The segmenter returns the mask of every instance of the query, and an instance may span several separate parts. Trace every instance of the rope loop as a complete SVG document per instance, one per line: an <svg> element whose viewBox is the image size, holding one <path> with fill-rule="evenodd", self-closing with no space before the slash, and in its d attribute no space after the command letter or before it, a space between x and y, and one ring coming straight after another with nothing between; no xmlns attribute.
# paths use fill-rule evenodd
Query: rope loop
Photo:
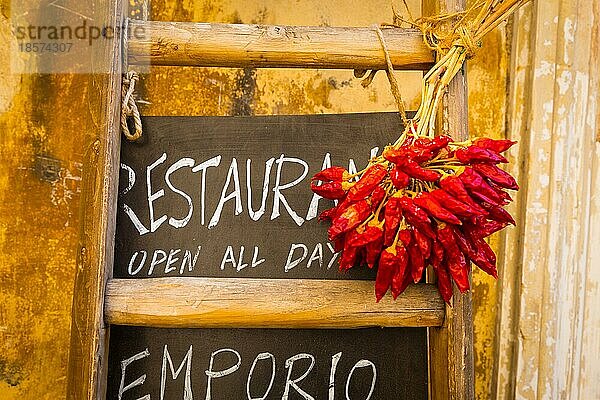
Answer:
<svg viewBox="0 0 600 400"><path fill-rule="evenodd" d="M130 71L123 77L122 88L121 126L123 133L128 140L133 141L138 140L142 135L142 126L141 117L137 105L135 97L135 86L139 79L138 73L134 71ZM127 117L132 117L134 121L134 126L135 130L133 134L130 131L127 122Z"/></svg>

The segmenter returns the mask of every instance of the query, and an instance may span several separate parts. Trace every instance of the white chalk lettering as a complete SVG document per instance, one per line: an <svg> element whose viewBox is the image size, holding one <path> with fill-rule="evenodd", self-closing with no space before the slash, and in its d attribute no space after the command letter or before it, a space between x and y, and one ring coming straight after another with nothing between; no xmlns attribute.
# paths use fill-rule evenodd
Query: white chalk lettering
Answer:
<svg viewBox="0 0 600 400"><path fill-rule="evenodd" d="M188 212L185 217L181 219L177 219L172 216L169 220L169 224L176 228L181 228L186 226L191 218L193 211L193 205L191 197L186 193L179 189L174 187L170 179L171 174L181 168L186 167L193 167L195 163L194 159L190 158L182 158L167 169L165 176L165 180L169 188L174 192L180 195L185 198L188 204Z"/></svg>
<svg viewBox="0 0 600 400"><path fill-rule="evenodd" d="M167 253L163 250L160 249L156 249L153 254L153 255L148 272L149 277L153 272L155 267L161 263L166 261L167 257Z"/></svg>
<svg viewBox="0 0 600 400"><path fill-rule="evenodd" d="M213 167L219 167L221 160L221 155L218 155L192 168L192 172L202 171L201 186L201 223L204 227L205 223L205 214L206 184L206 175L208 168Z"/></svg>
<svg viewBox="0 0 600 400"><path fill-rule="evenodd" d="M220 199L216 209L209 223L208 228L210 229L214 227L218 224L225 203L231 199L235 199L235 215L239 215L243 211L242 206L241 192L239 179L239 175L236 158L232 158L232 160L225 183L223 187ZM230 194L226 195L228 189L231 182L232 176L234 183L234 190Z"/></svg>
<svg viewBox="0 0 600 400"><path fill-rule="evenodd" d="M307 263L307 268L310 268L313 261L317 260L319 263L319 267L322 268L323 264L323 250L322 245L321 243L317 243Z"/></svg>
<svg viewBox="0 0 600 400"><path fill-rule="evenodd" d="M199 245L193 258L193 262L192 259L191 252L188 250L185 251L184 256L180 269L180 274L183 274L185 270L186 264L187 263L189 272L193 271L194 268L198 259L199 254L201 249L201 246Z"/></svg>
<svg viewBox="0 0 600 400"><path fill-rule="evenodd" d="M230 374L238 370L241 364L241 356L236 350L224 348L211 353L208 369L204 372L207 376L207 384L206 395L205 400L211 400L211 387L212 379L222 377ZM224 352L228 352L235 355L237 358L237 362L232 366L224 370L220 371L213 371L214 360L215 356Z"/></svg>
<svg viewBox="0 0 600 400"><path fill-rule="evenodd" d="M322 198L322 197L315 193L313 193L311 201L308 210L306 218L307 221L314 219L318 214L318 210L319 202ZM331 167L331 157L330 153L326 153L321 168L321 170ZM319 185L323 182L317 180L317 184Z"/></svg>
<svg viewBox="0 0 600 400"><path fill-rule="evenodd" d="M175 370L172 359L168 351L167 344L164 348L161 374L160 399L163 400L166 386L167 368L167 361L170 368L172 379L177 379L184 366L186 367L184 383L184 389L183 400L192 400L193 396L191 384L191 375L192 353L193 352L192 345L190 345L189 349L182 361L177 370Z"/></svg>
<svg viewBox="0 0 600 400"><path fill-rule="evenodd" d="M248 265L247 263L243 263L243 258L244 250L245 250L244 246L241 246L240 249L239 260L236 266L236 268L237 272L238 272L247 267Z"/></svg>
<svg viewBox="0 0 600 400"><path fill-rule="evenodd" d="M308 253L308 249L306 245L300 243L298 244L293 244L291 245L286 264L284 268L284 272L288 272L299 264L307 257ZM292 261L294 255L295 249L301 248L303 252L302 256Z"/></svg>
<svg viewBox="0 0 600 400"><path fill-rule="evenodd" d="M141 249L138 253L137 250L132 256L129 263L128 268L128 273L133 276L140 272L143 267L147 257L147 252ZM133 265L139 253L142 253L142 258L139 265L137 269L133 270Z"/></svg>
<svg viewBox="0 0 600 400"><path fill-rule="evenodd" d="M335 251L334 247L328 242L327 241L327 246L333 256L330 260L327 266L328 271L333 265L333 264L338 257L340 253Z"/></svg>
<svg viewBox="0 0 600 400"><path fill-rule="evenodd" d="M348 169L348 173L351 174L356 174L357 172L357 168L354 159L349 159ZM356 181L360 178L357 176L351 179L349 180L351 181Z"/></svg>
<svg viewBox="0 0 600 400"><path fill-rule="evenodd" d="M281 400L287 400L289 397L289 393L291 387L300 395L307 400L314 400L314 397L313 397L298 386L298 383L308 376L315 364L315 359L313 355L305 353L301 353L287 359L285 363L285 368L288 370L286 379L284 392ZM310 359L311 363L307 370L299 377L294 379L291 379L292 372L294 363L301 359Z"/></svg>
<svg viewBox="0 0 600 400"><path fill-rule="evenodd" d="M269 394L272 388L274 382L276 370L276 361L274 355L268 352L264 352L257 355L253 362L249 372L246 386L247 400L265 400ZM260 397L254 397L251 395L251 391L250 387L253 373L258 361L263 360L271 358L271 376L269 384L263 395Z"/></svg>
<svg viewBox="0 0 600 400"><path fill-rule="evenodd" d="M379 151L379 147L375 147L371 149L370 153L370 157L371 159L377 157Z"/></svg>
<svg viewBox="0 0 600 400"><path fill-rule="evenodd" d="M128 205L123 203L122 207L126 214L130 219L141 236L142 235L147 234L149 231L141 222L135 213ZM136 178L135 171L130 167L125 164L121 163L120 166L128 172L128 182L127 187L119 194L124 195L129 192L134 185Z"/></svg>
<svg viewBox="0 0 600 400"><path fill-rule="evenodd" d="M264 258L259 259L258 257L259 255L259 248L256 246L254 246L253 258L252 259L251 268L254 268L266 261L265 260Z"/></svg>
<svg viewBox="0 0 600 400"><path fill-rule="evenodd" d="M235 269L236 263L236 261L234 253L232 246L228 246L223 257L220 267L221 271L225 269L225 263L230 262Z"/></svg>
<svg viewBox="0 0 600 400"><path fill-rule="evenodd" d="M134 170L130 167L124 163L120 163L120 168L126 170L128 174L127 186L118 194L123 195L124 195L128 193L133 187L135 183L136 179L136 175Z"/></svg>
<svg viewBox="0 0 600 400"><path fill-rule="evenodd" d="M144 351L140 352L129 358L121 361L121 379L118 394L118 399L121 400L124 393L128 390L134 387L142 385L145 381L147 375L145 374L139 377L135 380L127 385L125 385L125 379L126 369L132 362L140 360L150 355L149 350L145 349ZM140 398L136 400L150 400L150 395L148 394Z"/></svg>
<svg viewBox="0 0 600 400"><path fill-rule="evenodd" d="M252 198L251 175L251 160L247 158L246 165L246 177L247 199L247 203L248 213L251 219L255 221L259 220L265 212L266 208L266 203L269 191L270 175L271 171L275 158L271 158L265 162L265 170L262 189L261 205L258 211L254 211L252 205Z"/></svg>
<svg viewBox="0 0 600 400"><path fill-rule="evenodd" d="M178 268L174 266L172 267L170 266L174 264L180 259L177 257L173 257L181 251L181 249L170 249L169 253L165 267L165 274L167 274L173 271L176 271L177 269Z"/></svg>
<svg viewBox="0 0 600 400"><path fill-rule="evenodd" d="M150 231L154 233L167 218L167 216L163 215L156 220L155 221L154 215L154 211L153 202L159 198L164 196L164 189L160 189L159 191L153 193L152 191L151 176L152 170L159 165L165 162L167 156L164 152L157 160L147 167L147 174L146 178L147 188L148 202L150 221Z"/></svg>
<svg viewBox="0 0 600 400"><path fill-rule="evenodd" d="M369 400L371 397L375 388L377 374L375 365L371 361L367 360L360 360L354 365L349 374L347 378L346 383L345 390L346 400L351 400L349 393L349 388L351 379L354 372L357 368L371 367L373 376L372 375L372 380L370 390L367 396L364 400Z"/></svg>
<svg viewBox="0 0 600 400"><path fill-rule="evenodd" d="M342 355L342 352L340 352L332 356L331 364L330 375L328 390L328 400L335 400L335 377L337 366L338 363Z"/></svg>
<svg viewBox="0 0 600 400"><path fill-rule="evenodd" d="M308 173L308 164L304 161L298 158L286 157L282 154L277 160L277 169L275 185L273 189L274 193L274 199L273 208L271 216L271 220L272 220L280 216L280 204L282 204L297 225L300 226L304 223L304 219L297 214L289 205L282 191L290 188L303 181ZM301 164L303 167L303 171L301 175L291 182L281 185L281 173L284 162Z"/></svg>

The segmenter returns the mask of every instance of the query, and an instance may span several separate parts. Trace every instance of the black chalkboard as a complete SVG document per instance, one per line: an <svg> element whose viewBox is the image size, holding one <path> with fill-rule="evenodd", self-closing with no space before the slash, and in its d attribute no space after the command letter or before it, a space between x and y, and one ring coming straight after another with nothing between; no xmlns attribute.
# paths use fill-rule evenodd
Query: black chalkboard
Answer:
<svg viewBox="0 0 600 400"><path fill-rule="evenodd" d="M245 117L146 117L143 121L145 134L142 143L122 142L121 173L114 276L120 278L141 278L169 276L347 279L374 279L374 271L358 267L343 275L338 273L336 256L326 238L326 224L316 222L318 213L332 206L332 201L317 198L309 189L310 177L329 164L364 168L371 154L397 138L403 129L398 113L371 113L363 114ZM251 212L248 202L248 192L252 198Z"/></svg>
<svg viewBox="0 0 600 400"><path fill-rule="evenodd" d="M399 328L377 328L341 331L335 330L237 329L152 329L114 326L111 330L107 399L209 399L216 400L283 399L287 389L288 399L345 400L396 400L405 399L418 400L427 398L427 361L425 329ZM219 371L227 371L223 376L217 377ZM210 379L210 396L206 394ZM296 386L286 381L297 381ZM185 398L186 387L190 396Z"/></svg>
<svg viewBox="0 0 600 400"><path fill-rule="evenodd" d="M315 197L309 187L311 176L328 165L342 165L361 170L372 155L397 138L403 128L397 113L248 117L144 117L144 137L141 143L123 142L114 270L115 278L193 277L347 279L374 279L375 272L363 266L343 275L338 272L336 256L327 244L326 225L318 222L316 216L334 203ZM229 329L168 329L112 326L110 336L108 399L193 399L271 399L285 399L287 373L298 385L288 384L288 399L427 399L427 332L425 328L380 328L349 330ZM209 374L231 368L230 373L211 379L211 394L207 397ZM299 379L310 366L314 356L314 365L305 378ZM253 374L248 388L248 376L252 369Z"/></svg>

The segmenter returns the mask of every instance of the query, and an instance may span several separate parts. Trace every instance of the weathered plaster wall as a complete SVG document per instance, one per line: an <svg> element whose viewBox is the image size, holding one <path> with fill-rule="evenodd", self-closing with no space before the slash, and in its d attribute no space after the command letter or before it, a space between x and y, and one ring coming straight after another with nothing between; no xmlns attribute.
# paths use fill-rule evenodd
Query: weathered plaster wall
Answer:
<svg viewBox="0 0 600 400"><path fill-rule="evenodd" d="M83 138L79 133L81 118L72 103L81 102L81 94L77 89L77 78L70 76L13 75L9 73L8 60L17 54L7 20L9 12L6 2L1 2L0 19L0 80L0 399L55 399L64 397L66 382L65 373L68 356L71 298L75 267L75 252L78 233L78 219L81 158L79 151Z"/></svg>
<svg viewBox="0 0 600 400"><path fill-rule="evenodd" d="M87 126L94 122L88 106L90 77L85 75L15 75L0 73L0 288L0 399L58 399L64 397L69 338L71 301L77 243L81 161ZM141 97L152 104L141 107L145 115L306 114L395 110L384 73L380 73L371 87L365 90L349 71L252 70L176 68L153 68L140 84ZM351 0L317 1L247 0L153 0L151 18L157 20L365 26L392 19L388 0L366 2ZM470 121L472 134L503 135L507 58L504 32L495 32L486 39L483 52L469 64L470 104ZM476 391L478 399L488 397L491 378L496 289L494 280L476 271L474 278L476 365ZM402 91L410 109L418 107L418 73L401 73ZM0 0L0 41L10 44L9 17L9 0ZM40 173L43 156L60 162L58 180ZM1 46L0 51L0 71L8 71L9 54L14 53L14 46ZM412 10L419 10L419 1L411 0Z"/></svg>

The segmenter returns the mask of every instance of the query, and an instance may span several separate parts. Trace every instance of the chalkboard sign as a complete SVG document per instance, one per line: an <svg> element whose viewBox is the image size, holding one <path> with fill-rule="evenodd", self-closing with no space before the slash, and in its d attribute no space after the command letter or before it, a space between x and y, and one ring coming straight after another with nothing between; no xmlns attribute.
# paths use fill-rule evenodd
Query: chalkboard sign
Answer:
<svg viewBox="0 0 600 400"><path fill-rule="evenodd" d="M313 194L309 187L311 175L330 165L345 165L351 171L359 171L387 144L394 141L403 129L397 113L248 117L145 117L142 143L122 142L121 167L115 252L114 277L131 279L169 277L247 278L336 280L343 279L373 280L376 272L362 266L342 275L338 271L336 254L327 240L326 225L318 222L318 214L334 204ZM420 399L427 398L427 328L311 329L171 329L111 326L107 398L114 399Z"/></svg>
<svg viewBox="0 0 600 400"><path fill-rule="evenodd" d="M370 157L381 151L383 146L395 140L403 129L397 113L366 114L242 117L145 117L144 121L144 143L122 142L121 173L114 276L118 278L137 278L170 276L348 279L374 279L374 272L365 268L352 270L344 276L337 271L337 255L327 240L326 225L317 221L320 212L332 206L332 202L313 194L309 188L310 178L324 167L332 165L343 165L354 171L365 167Z"/></svg>
<svg viewBox="0 0 600 400"><path fill-rule="evenodd" d="M342 399L361 400L370 399L374 400L427 399L427 358L425 329L403 328L385 329L377 328L353 330L225 329L153 329L114 326L111 330L107 399L202 399L225 400L264 399L307 399L330 400Z"/></svg>

